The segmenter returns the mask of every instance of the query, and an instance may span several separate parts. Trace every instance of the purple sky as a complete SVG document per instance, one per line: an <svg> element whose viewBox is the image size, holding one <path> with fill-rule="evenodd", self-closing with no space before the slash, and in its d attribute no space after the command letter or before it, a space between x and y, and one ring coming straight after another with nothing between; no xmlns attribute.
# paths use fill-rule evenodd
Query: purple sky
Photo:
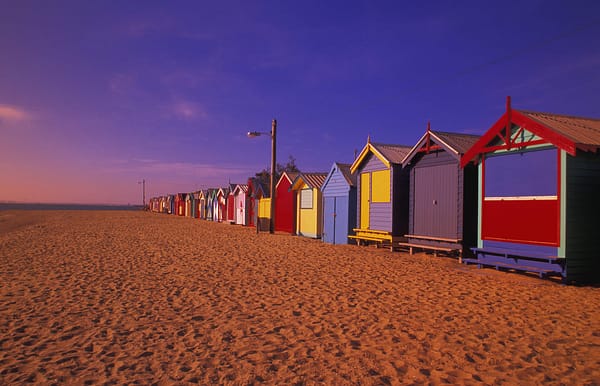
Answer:
<svg viewBox="0 0 600 386"><path fill-rule="evenodd" d="M593 117L598 117L600 86L600 1L587 1L415 2L401 1L272 1L215 2L211 1L5 1L0 7L0 201L138 204L142 199L140 180L146 179L146 197L242 182L270 163L270 138L247 139L248 130L269 131L272 118L278 119L278 159L284 161L292 154L303 171L328 171L334 161L351 163L355 149L361 150L369 134L374 142L414 145L431 121L431 129L482 134L503 114L506 96L511 94L514 108Z"/></svg>

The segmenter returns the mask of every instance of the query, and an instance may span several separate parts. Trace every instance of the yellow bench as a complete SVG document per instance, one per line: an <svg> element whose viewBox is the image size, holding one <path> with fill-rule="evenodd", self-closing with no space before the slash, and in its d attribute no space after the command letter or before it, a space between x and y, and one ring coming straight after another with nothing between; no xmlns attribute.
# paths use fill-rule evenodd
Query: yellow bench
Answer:
<svg viewBox="0 0 600 386"><path fill-rule="evenodd" d="M395 239L391 234L391 232L375 230L354 228L355 235L349 235L348 237L355 240L360 247L362 241L364 241L366 246L370 242L375 242L376 247L383 246L389 246L391 251L393 250Z"/></svg>

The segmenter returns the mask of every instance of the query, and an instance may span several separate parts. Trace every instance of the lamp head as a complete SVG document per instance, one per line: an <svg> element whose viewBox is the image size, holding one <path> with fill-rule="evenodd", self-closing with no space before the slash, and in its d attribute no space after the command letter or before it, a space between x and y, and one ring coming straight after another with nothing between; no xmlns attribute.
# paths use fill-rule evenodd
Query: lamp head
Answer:
<svg viewBox="0 0 600 386"><path fill-rule="evenodd" d="M247 135L249 138L253 138L262 135L259 132L255 131L249 131L247 134Z"/></svg>

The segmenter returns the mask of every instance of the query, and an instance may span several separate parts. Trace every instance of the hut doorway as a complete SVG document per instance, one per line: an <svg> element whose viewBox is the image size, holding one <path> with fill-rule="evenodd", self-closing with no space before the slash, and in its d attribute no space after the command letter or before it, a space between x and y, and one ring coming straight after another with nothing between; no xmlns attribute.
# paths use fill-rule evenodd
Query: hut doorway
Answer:
<svg viewBox="0 0 600 386"><path fill-rule="evenodd" d="M458 226L457 221L458 221L457 210L458 201L456 185L458 178L458 168L456 164L447 164L430 167L421 167L415 168L414 175L414 213L420 214L413 218L414 224L413 233L416 235L425 235L442 238L455 238Z"/></svg>

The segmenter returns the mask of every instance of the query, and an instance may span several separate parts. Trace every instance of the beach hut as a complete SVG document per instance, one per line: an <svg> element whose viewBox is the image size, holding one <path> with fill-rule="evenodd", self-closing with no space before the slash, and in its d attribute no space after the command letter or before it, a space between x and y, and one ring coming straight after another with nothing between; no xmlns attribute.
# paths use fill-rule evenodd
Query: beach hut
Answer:
<svg viewBox="0 0 600 386"><path fill-rule="evenodd" d="M353 234L356 226L356 212L357 208L356 193L356 176L350 172L351 164L334 163L321 188L323 199L323 241L332 244L347 244L349 240L347 236Z"/></svg>
<svg viewBox="0 0 600 386"><path fill-rule="evenodd" d="M354 230L356 234L348 236L356 240L359 245L373 242L379 245L389 246L392 251L396 242L405 241L404 235L408 232L408 204L409 182L408 172L402 169L401 162L411 149L409 146L372 143L369 138L367 143L351 166L350 172L357 175L357 226Z"/></svg>
<svg viewBox="0 0 600 386"><path fill-rule="evenodd" d="M477 165L479 176L478 204L479 212L477 247L473 249L475 258L464 259L466 263L533 272L543 276L557 275L567 282L600 282L600 260L598 256L598 231L593 225L600 214L600 202L597 195L600 189L600 119L595 119L526 111L512 109L508 97L506 111L494 125L467 151L460 164L466 167L471 161Z"/></svg>
<svg viewBox="0 0 600 386"><path fill-rule="evenodd" d="M166 196L161 196L160 199L160 207L159 209L160 213L168 213L168 197Z"/></svg>
<svg viewBox="0 0 600 386"><path fill-rule="evenodd" d="M188 217L193 217L194 198L192 192L185 194L185 216Z"/></svg>
<svg viewBox="0 0 600 386"><path fill-rule="evenodd" d="M185 214L185 201L187 194L185 193L178 193L175 197L176 214L179 216L184 216Z"/></svg>
<svg viewBox="0 0 600 386"><path fill-rule="evenodd" d="M262 198L268 198L268 193L258 177L252 177L248 179L247 186L248 186L247 195L246 207L247 215L247 221L246 225L251 226L256 226L258 221L259 209L259 203ZM260 229L265 229L264 224L265 220L268 224L268 218L264 219L264 216L262 222ZM263 208L265 204L263 200Z"/></svg>
<svg viewBox="0 0 600 386"><path fill-rule="evenodd" d="M236 210L235 201L235 192L234 192L237 185L235 184L229 184L228 192L227 197L227 212L226 221L232 224L235 223L236 219L236 213L235 208Z"/></svg>
<svg viewBox="0 0 600 386"><path fill-rule="evenodd" d="M275 230L278 231L293 234L295 233L296 216L296 192L291 190L290 190L292 183L298 175L300 173L290 172L283 172L276 185L275 192L276 201L275 202Z"/></svg>
<svg viewBox="0 0 600 386"><path fill-rule="evenodd" d="M426 250L432 250L435 254L440 251L457 253L460 259L464 251L468 252L470 247L475 247L477 223L477 170L473 164L461 169L460 161L466 151L470 149L480 137L473 135L432 131L428 125L427 131L402 161L402 166L410 172L409 206L409 216L407 242L400 245L408 248L411 254L414 248Z"/></svg>
<svg viewBox="0 0 600 386"><path fill-rule="evenodd" d="M293 182L290 189L296 193L296 234L302 236L314 238L321 238L322 234L322 220L323 212L321 187L328 173L299 173Z"/></svg>
<svg viewBox="0 0 600 386"><path fill-rule="evenodd" d="M206 215L205 219L211 221L213 221L214 216L215 202L215 197L216 199L215 193L217 189L212 188L208 188L206 192Z"/></svg>
<svg viewBox="0 0 600 386"><path fill-rule="evenodd" d="M201 189L198 193L198 200L197 204L198 210L198 218L201 219L206 219L207 197L207 190L205 189Z"/></svg>
<svg viewBox="0 0 600 386"><path fill-rule="evenodd" d="M175 205L176 199L176 195L168 195L167 200L168 213L171 214L175 215L176 213Z"/></svg>
<svg viewBox="0 0 600 386"><path fill-rule="evenodd" d="M238 184L234 189L234 194L235 216L235 223L241 225L246 225L247 221L247 217L246 206L248 186L247 184Z"/></svg>
<svg viewBox="0 0 600 386"><path fill-rule="evenodd" d="M214 210L215 215L213 217L213 221L221 222L225 220L227 212L227 202L228 188L220 188L215 191Z"/></svg>

